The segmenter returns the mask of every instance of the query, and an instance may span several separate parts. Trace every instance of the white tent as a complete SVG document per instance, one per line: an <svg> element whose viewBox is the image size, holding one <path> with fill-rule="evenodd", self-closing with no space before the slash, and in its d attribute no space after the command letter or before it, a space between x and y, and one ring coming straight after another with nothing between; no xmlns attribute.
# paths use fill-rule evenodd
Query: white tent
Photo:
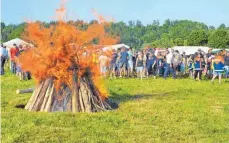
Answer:
<svg viewBox="0 0 229 143"><path fill-rule="evenodd" d="M193 54L199 50L197 49L200 49L206 53L207 53L210 48L209 47L197 46L176 46L172 48L172 49L180 51L178 52L181 53L185 52L187 56L188 55Z"/></svg>
<svg viewBox="0 0 229 143"><path fill-rule="evenodd" d="M128 49L131 48L127 45L123 44L116 44L118 45L113 45L107 46L103 48L103 51L111 50L115 49L113 50L116 50L120 48L124 47Z"/></svg>
<svg viewBox="0 0 229 143"><path fill-rule="evenodd" d="M16 46L21 45L31 45L29 46L33 47L33 45L26 42L18 38L14 38L16 39L13 39L7 42L6 42L2 44L8 48L6 49L9 49L13 47L13 43L14 44L18 45Z"/></svg>

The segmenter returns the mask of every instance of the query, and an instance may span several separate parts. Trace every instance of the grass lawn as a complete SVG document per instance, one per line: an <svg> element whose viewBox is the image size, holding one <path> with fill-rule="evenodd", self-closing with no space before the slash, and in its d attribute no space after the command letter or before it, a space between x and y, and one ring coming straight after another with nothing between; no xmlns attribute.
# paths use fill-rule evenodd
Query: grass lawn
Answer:
<svg viewBox="0 0 229 143"><path fill-rule="evenodd" d="M46 143L56 142L79 143L83 142L88 143L150 143L158 142L170 143L195 143L193 142L204 143L229 142L229 82L218 85L217 80L213 85L208 81L196 82L189 79L175 80L169 79L165 80L161 79L146 79L142 81L138 79L127 79L107 80L106 83L110 93L110 98L119 102L119 107L117 110L90 114L84 113L79 113L75 114L69 113L54 113L30 112L23 109L15 108L16 104L26 104L32 94L24 94L18 95L15 93L16 89L21 89L28 88L33 86L33 81L19 81L18 78L10 74L8 74L1 78L1 84L2 88L1 93L2 131L2 143L23 142L29 142L34 143L41 142Z"/></svg>

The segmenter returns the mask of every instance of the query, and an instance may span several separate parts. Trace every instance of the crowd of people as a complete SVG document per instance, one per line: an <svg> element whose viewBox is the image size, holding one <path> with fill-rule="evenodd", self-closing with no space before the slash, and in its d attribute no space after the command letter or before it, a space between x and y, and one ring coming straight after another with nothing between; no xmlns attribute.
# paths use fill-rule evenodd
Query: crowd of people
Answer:
<svg viewBox="0 0 229 143"><path fill-rule="evenodd" d="M165 79L172 74L173 79L186 77L188 76L193 79L198 80L202 80L203 74L206 79L211 79L212 83L217 76L219 77L219 83L221 83L222 75L226 78L228 78L229 68L229 52L222 50L214 54L210 48L207 54L200 49L193 54L187 56L185 52L181 53L177 50L170 49L172 50L167 49L163 51L159 51L155 49L146 49L139 51L135 51L131 48L127 49L123 47L123 48L117 50L113 50L112 56L106 56L103 51L99 53L98 61L100 66L100 70L103 76L106 77L110 76L111 78L122 77L139 77L140 79L147 78L151 76L154 78L158 77L162 77Z"/></svg>
<svg viewBox="0 0 229 143"><path fill-rule="evenodd" d="M151 77L155 79L158 77L166 78L171 75L174 79L179 78L189 77L196 80L202 80L204 74L205 79L211 79L211 83L218 76L220 84L222 77L228 78L229 72L229 51L222 50L217 53L213 53L211 48L208 52L209 53L205 53L200 49L195 53L187 56L185 52L181 53L180 54L178 50L168 49L160 51L152 48L137 51L130 48L123 48L125 47L116 50L113 50L111 55L107 56L104 51L98 52L97 56L94 55L93 62L98 64L102 76L107 77L115 78L120 77L138 77L141 79ZM27 71L23 71L18 61L19 60L18 56L28 49L30 47L27 45L18 45L14 44L12 48L8 51L5 45L1 45L0 49L1 65L1 75L5 75L4 67L6 62L10 64L10 68L12 73L18 75L20 80L31 79L31 74Z"/></svg>
<svg viewBox="0 0 229 143"><path fill-rule="evenodd" d="M1 65L1 75L3 75L5 74L5 70L6 62L9 65L11 73L12 73L18 76L20 80L29 80L31 79L31 75L30 72L22 70L18 60L20 59L18 58L20 55L21 54L28 49L29 49L29 46L27 45L19 45L13 44L13 47L8 51L6 47L2 43L0 49Z"/></svg>

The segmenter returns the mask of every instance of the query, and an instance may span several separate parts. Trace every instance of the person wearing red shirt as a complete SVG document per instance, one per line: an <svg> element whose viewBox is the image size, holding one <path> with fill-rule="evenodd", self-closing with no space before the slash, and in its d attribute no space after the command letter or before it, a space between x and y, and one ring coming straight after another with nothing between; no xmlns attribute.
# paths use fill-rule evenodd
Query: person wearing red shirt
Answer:
<svg viewBox="0 0 229 143"><path fill-rule="evenodd" d="M13 45L15 46L10 49L10 53L11 67L11 72L15 74L16 74L16 63L15 58L17 54L19 51L18 46L17 48L16 44Z"/></svg>

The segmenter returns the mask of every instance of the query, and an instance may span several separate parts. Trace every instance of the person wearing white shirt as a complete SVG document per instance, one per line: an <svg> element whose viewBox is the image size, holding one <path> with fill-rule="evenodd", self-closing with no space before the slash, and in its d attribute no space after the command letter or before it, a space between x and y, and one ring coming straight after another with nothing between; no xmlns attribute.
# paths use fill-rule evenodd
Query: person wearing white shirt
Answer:
<svg viewBox="0 0 229 143"><path fill-rule="evenodd" d="M6 46L1 45L0 50L1 66L1 75L4 75L4 66L6 61L8 57L8 51L6 50Z"/></svg>
<svg viewBox="0 0 229 143"><path fill-rule="evenodd" d="M173 56L173 54L171 52L167 54L166 57L166 63L168 64L172 64Z"/></svg>
<svg viewBox="0 0 229 143"><path fill-rule="evenodd" d="M166 63L164 75L164 79L166 79L168 75L168 73L172 73L174 80L176 77L176 73L174 69L173 68L173 64L172 66L174 56L173 53L173 51L169 52L170 51L167 51L166 58Z"/></svg>

